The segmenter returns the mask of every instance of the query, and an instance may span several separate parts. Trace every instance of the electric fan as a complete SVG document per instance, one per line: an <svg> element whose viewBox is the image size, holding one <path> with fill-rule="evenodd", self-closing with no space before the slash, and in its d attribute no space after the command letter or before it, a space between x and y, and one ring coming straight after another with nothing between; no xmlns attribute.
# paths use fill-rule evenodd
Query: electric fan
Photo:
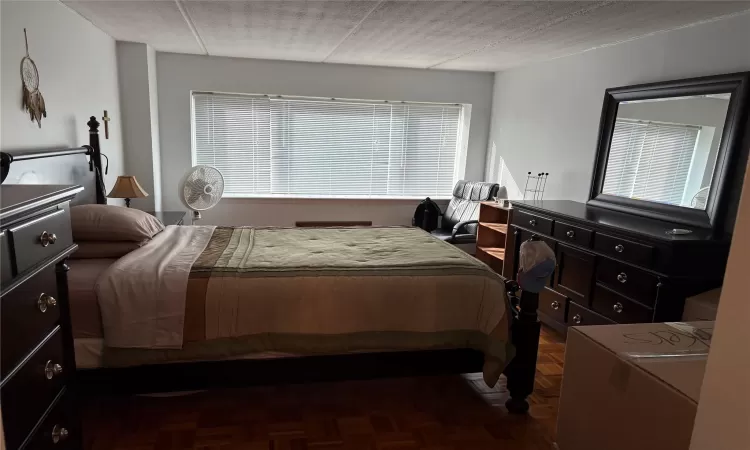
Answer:
<svg viewBox="0 0 750 450"><path fill-rule="evenodd" d="M221 199L224 189L224 179L220 171L214 167L206 165L198 165L190 169L183 177L180 184L180 196L184 205L193 211L193 220L201 219L201 211L207 210L215 206Z"/></svg>
<svg viewBox="0 0 750 450"><path fill-rule="evenodd" d="M709 185L698 190L691 200L690 207L700 209L705 209L707 203L710 187Z"/></svg>

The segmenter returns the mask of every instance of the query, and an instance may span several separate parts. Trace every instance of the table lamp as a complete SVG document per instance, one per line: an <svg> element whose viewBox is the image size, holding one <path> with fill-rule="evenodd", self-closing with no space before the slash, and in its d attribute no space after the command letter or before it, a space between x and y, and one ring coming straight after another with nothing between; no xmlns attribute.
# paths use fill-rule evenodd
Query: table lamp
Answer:
<svg viewBox="0 0 750 450"><path fill-rule="evenodd" d="M130 199L147 197L149 195L140 185L134 176L118 176L118 177L114 186L107 196L110 198L124 198L127 207L130 207Z"/></svg>

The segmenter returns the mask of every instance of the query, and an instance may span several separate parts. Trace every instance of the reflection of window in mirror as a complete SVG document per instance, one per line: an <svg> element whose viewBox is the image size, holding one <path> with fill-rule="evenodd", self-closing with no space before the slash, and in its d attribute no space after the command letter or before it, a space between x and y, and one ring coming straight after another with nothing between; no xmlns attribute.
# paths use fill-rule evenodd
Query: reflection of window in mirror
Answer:
<svg viewBox="0 0 750 450"><path fill-rule="evenodd" d="M713 94L700 96L663 98L619 103L602 192L611 195L700 209L705 209L729 102L730 94Z"/></svg>

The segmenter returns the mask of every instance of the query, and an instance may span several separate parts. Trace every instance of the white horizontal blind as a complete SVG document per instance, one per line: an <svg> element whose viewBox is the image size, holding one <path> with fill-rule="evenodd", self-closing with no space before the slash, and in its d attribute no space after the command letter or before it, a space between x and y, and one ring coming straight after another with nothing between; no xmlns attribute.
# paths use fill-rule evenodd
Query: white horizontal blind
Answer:
<svg viewBox="0 0 750 450"><path fill-rule="evenodd" d="M268 98L260 97L193 93L193 148L195 163L214 166L220 170L225 180L225 193L233 195L250 195L271 192L270 117L270 106Z"/></svg>
<svg viewBox="0 0 750 450"><path fill-rule="evenodd" d="M647 122L617 119L614 130L602 193L677 205L681 203L700 128L696 126Z"/></svg>
<svg viewBox="0 0 750 450"><path fill-rule="evenodd" d="M461 106L447 105L256 97L209 94L194 94L194 150L196 163L213 165L234 177L227 185L226 193L230 195L250 195L261 194L323 197L336 196L377 197L450 196L454 182L454 171L458 147ZM221 137L216 130L228 130ZM231 108L245 109L242 113Z"/></svg>

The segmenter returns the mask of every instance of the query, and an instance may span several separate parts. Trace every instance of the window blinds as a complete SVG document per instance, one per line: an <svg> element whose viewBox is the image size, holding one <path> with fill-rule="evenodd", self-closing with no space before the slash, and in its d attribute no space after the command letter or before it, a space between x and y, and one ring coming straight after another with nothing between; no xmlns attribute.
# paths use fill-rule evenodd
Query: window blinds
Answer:
<svg viewBox="0 0 750 450"><path fill-rule="evenodd" d="M679 205L682 200L700 128L696 126L637 121L618 119L615 125L607 165L603 193L664 203Z"/></svg>
<svg viewBox="0 0 750 450"><path fill-rule="evenodd" d="M221 171L226 181L225 195L234 196L268 195L326 197L385 197L450 196L454 182L454 171L458 147L461 106L449 105L258 97L235 95L193 93L194 130L193 145L195 163L213 165Z"/></svg>
<svg viewBox="0 0 750 450"><path fill-rule="evenodd" d="M270 115L268 98L258 97L200 94L193 94L193 141L194 163L214 166L220 170L225 180L225 194L237 196L270 193Z"/></svg>

